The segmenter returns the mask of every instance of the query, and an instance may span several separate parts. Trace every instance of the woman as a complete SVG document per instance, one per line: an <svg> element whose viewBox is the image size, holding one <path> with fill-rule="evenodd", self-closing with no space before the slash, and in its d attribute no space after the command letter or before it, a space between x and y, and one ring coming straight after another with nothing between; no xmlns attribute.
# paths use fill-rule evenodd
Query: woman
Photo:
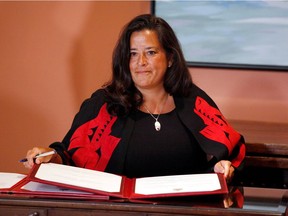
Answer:
<svg viewBox="0 0 288 216"><path fill-rule="evenodd" d="M129 22L124 28L113 53L113 76L111 82L95 92L92 96L83 103L79 112L75 117L72 126L62 142L53 143L47 148L36 147L26 153L28 161L23 164L30 169L34 164L34 157L38 154L54 149L58 153L51 156L36 158L35 163L50 162L61 163L123 175L130 177L137 177L212 172L224 173L226 180L230 180L236 170L242 167L245 154L245 147L243 137L230 126L222 115L213 101L208 95L193 83L187 67L178 41L173 30L163 19L148 14L138 16Z"/></svg>

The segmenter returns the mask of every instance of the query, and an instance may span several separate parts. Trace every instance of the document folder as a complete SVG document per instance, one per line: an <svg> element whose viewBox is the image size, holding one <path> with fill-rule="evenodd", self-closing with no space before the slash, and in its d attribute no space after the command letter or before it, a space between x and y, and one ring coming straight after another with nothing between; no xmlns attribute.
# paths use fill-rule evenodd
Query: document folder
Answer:
<svg viewBox="0 0 288 216"><path fill-rule="evenodd" d="M101 195L116 198L122 198L127 200L168 197L193 196L206 195L227 194L228 192L226 181L223 174L210 173L200 174L191 174L179 175L161 176L137 178L127 178L127 177L99 171L64 165L51 163L44 163L39 165L35 165L27 176L23 181L27 183L30 181L46 184L68 189L86 192L95 195Z"/></svg>

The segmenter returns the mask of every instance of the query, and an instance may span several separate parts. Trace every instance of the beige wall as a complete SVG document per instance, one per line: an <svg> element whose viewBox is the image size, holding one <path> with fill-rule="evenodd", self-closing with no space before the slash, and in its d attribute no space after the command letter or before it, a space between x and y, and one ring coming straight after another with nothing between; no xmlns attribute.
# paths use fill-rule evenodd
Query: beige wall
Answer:
<svg viewBox="0 0 288 216"><path fill-rule="evenodd" d="M92 92L110 78L111 58L111 53L120 30L125 23L136 15L150 12L150 2L130 1L125 2L117 1L56 2L10 2L0 2L0 101L1 107L0 120L1 154L0 171L19 172L27 172L17 160L23 157L28 149L34 146L46 146L52 142L61 140L68 129L74 116L84 98L89 97ZM195 82L205 89L215 100L226 116L231 119L285 122L288 123L288 73L206 69L193 68L191 72Z"/></svg>
<svg viewBox="0 0 288 216"><path fill-rule="evenodd" d="M203 69L192 68L190 70L195 82L205 90L215 101L228 119L243 120L249 120L263 122L284 123L288 123L288 71L286 72L245 70Z"/></svg>
<svg viewBox="0 0 288 216"><path fill-rule="evenodd" d="M72 119L79 108L80 104L84 98L89 97L92 92L110 78L111 58L113 47L123 25L136 15L150 12L150 3L138 1L117 2L89 1L83 2L75 1L28 2L0 2L0 93L1 115L0 120L1 154L0 171L27 172L17 160L26 155L26 151L33 146L45 146L54 141L61 140L70 126Z"/></svg>

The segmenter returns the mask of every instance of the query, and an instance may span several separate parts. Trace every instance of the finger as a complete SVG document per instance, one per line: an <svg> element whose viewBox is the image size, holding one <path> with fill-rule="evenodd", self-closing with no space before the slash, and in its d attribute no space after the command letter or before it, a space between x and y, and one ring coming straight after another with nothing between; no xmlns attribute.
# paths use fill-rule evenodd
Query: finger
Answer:
<svg viewBox="0 0 288 216"><path fill-rule="evenodd" d="M37 154L33 152L35 151L33 149L28 151L26 156L27 162L24 163L24 166L28 168L32 167L34 163L33 158L35 157L33 156Z"/></svg>
<svg viewBox="0 0 288 216"><path fill-rule="evenodd" d="M231 161L230 163L230 161L222 160L215 164L214 168L214 172L218 173L222 173L224 175L225 179L229 178L230 174Z"/></svg>
<svg viewBox="0 0 288 216"><path fill-rule="evenodd" d="M54 154L50 154L52 155L48 155L34 158L34 163L38 164L50 162L51 160L54 156ZM41 153L43 153L51 151L55 152L56 151L50 148L46 148L42 150L41 149Z"/></svg>
<svg viewBox="0 0 288 216"><path fill-rule="evenodd" d="M27 162L23 162L24 167L28 169L31 169L32 168L31 164L30 164Z"/></svg>
<svg viewBox="0 0 288 216"><path fill-rule="evenodd" d="M35 158L34 161L35 164L39 164L47 162L49 162L51 158L51 156L47 156L43 157Z"/></svg>
<svg viewBox="0 0 288 216"><path fill-rule="evenodd" d="M25 167L30 169L31 168L32 168L35 162L35 157L36 155L41 153L41 151L42 153L41 148L35 147L32 149L27 151L26 157L27 161L28 162L24 162L23 164Z"/></svg>
<svg viewBox="0 0 288 216"><path fill-rule="evenodd" d="M230 166L228 178L229 178L229 181L231 181L234 175L234 170L235 170L233 166Z"/></svg>
<svg viewBox="0 0 288 216"><path fill-rule="evenodd" d="M219 162L215 164L214 168L214 172L217 173L224 173L224 171L225 171L223 166L222 166L221 162Z"/></svg>
<svg viewBox="0 0 288 216"><path fill-rule="evenodd" d="M222 165L224 169L224 177L227 178L231 175L229 175L230 173L230 171L231 163L227 161L226 161L222 163Z"/></svg>

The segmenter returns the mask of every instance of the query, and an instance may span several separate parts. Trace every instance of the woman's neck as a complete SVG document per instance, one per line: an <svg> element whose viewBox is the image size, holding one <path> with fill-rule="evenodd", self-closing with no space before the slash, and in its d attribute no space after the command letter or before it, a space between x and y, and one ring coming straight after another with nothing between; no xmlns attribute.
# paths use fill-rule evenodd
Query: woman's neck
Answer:
<svg viewBox="0 0 288 216"><path fill-rule="evenodd" d="M165 91L161 92L155 93L142 93L143 95L143 102L141 106L139 108L141 111L155 114L159 114L168 112L172 111L175 107L174 101L172 96L171 96Z"/></svg>

